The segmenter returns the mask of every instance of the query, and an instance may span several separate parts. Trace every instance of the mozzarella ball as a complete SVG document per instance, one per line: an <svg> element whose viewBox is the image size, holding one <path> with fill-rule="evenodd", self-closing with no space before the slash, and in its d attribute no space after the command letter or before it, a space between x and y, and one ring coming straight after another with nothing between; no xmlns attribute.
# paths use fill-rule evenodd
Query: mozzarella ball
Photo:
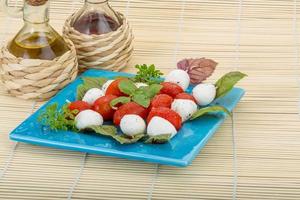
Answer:
<svg viewBox="0 0 300 200"><path fill-rule="evenodd" d="M184 90L186 90L188 87L190 82L190 78L187 72L183 70L177 69L172 71L166 76L165 81L166 82L170 82L174 83L178 85Z"/></svg>
<svg viewBox="0 0 300 200"><path fill-rule="evenodd" d="M212 84L201 83L194 87L192 93L198 104L198 105L203 106L205 106L209 104L215 99L216 95L216 87Z"/></svg>
<svg viewBox="0 0 300 200"><path fill-rule="evenodd" d="M146 124L144 120L138 115L132 114L128 114L123 117L120 122L120 127L123 133L130 136L135 136L133 135L144 133L146 129Z"/></svg>
<svg viewBox="0 0 300 200"><path fill-rule="evenodd" d="M109 80L107 81L103 84L102 89L103 93L105 94L107 89L114 80Z"/></svg>
<svg viewBox="0 0 300 200"><path fill-rule="evenodd" d="M93 125L100 126L103 124L103 118L99 113L92 110L86 110L79 112L75 118L75 124L77 129L81 130Z"/></svg>
<svg viewBox="0 0 300 200"><path fill-rule="evenodd" d="M156 116L150 120L150 121L147 127L147 134L150 136L155 136L165 134L169 134L173 135L170 137L173 137L177 132L176 128L167 120L163 118Z"/></svg>
<svg viewBox="0 0 300 200"><path fill-rule="evenodd" d="M137 88L144 87L148 86L148 84L140 82L139 82L135 83L135 84Z"/></svg>
<svg viewBox="0 0 300 200"><path fill-rule="evenodd" d="M104 96L104 94L102 90L98 88L91 88L93 89L89 89L85 94L82 100L83 101L84 101L90 104L90 105L94 105L92 104L99 98L103 96Z"/></svg>
<svg viewBox="0 0 300 200"><path fill-rule="evenodd" d="M194 101L185 99L175 99L172 104L171 107L171 109L178 113L181 117L183 122L189 119L197 110L197 105Z"/></svg>

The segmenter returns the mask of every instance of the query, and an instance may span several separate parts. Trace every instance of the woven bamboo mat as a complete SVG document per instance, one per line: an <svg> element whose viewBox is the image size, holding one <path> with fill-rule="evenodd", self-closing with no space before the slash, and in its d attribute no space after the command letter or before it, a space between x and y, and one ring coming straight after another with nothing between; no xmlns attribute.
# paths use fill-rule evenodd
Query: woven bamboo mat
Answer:
<svg viewBox="0 0 300 200"><path fill-rule="evenodd" d="M230 70L241 70L250 76L239 84L248 91L246 95L235 111L233 121L228 120L221 128L196 159L190 167L178 168L127 160L60 150L13 142L8 139L8 133L42 104L34 102L16 99L9 96L0 88L0 199L6 200L11 199L105 199L220 199L300 199L300 155L299 80L300 0L208 0L204 1L192 0L115 0L111 2L116 9L127 15L134 29L135 39L135 51L129 67L124 71L133 72L133 65L137 63L154 63L166 72L175 67L176 61L182 58L202 56L215 59L219 63L217 72L211 80ZM61 30L63 22L71 13L82 5L82 1L72 0L51 0L51 23L57 30ZM0 41L4 42L15 34L22 24L22 20L9 18L0 11Z"/></svg>

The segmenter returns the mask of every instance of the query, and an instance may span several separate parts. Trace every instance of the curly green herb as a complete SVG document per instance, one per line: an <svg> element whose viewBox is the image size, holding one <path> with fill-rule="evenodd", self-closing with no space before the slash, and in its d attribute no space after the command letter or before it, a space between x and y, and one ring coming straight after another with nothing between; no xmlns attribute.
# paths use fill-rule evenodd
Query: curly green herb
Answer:
<svg viewBox="0 0 300 200"><path fill-rule="evenodd" d="M78 132L78 130L75 126L75 117L79 110L75 110L71 111L68 108L68 104L66 104L60 109L59 110L58 105L59 104L55 103L50 105L43 111L42 111L38 117L38 120L42 125L47 126L52 130L62 130L66 131L69 130L73 131Z"/></svg>
<svg viewBox="0 0 300 200"><path fill-rule="evenodd" d="M133 78L134 82L141 82L149 84L149 85L155 83L160 83L161 81L161 75L163 75L163 73L159 70L157 70L153 64L148 66L145 64L141 65L136 65L135 68L139 70L138 71L135 77Z"/></svg>

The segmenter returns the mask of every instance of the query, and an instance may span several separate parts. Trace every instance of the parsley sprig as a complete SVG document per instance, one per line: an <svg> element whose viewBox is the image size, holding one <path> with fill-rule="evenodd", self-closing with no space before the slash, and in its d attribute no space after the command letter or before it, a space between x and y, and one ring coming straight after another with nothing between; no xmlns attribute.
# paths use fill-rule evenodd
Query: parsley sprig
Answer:
<svg viewBox="0 0 300 200"><path fill-rule="evenodd" d="M65 104L60 110L57 105L59 104L55 103L46 107L46 109L40 113L39 117L38 115L38 120L42 125L47 126L52 130L62 130L66 131L69 130L73 131L78 132L77 128L75 126L75 117L78 112L78 110L74 110L72 111L67 108L69 104Z"/></svg>
<svg viewBox="0 0 300 200"><path fill-rule="evenodd" d="M144 64L142 65L137 65L134 67L138 70L136 75L133 79L134 82L141 82L146 83L149 85L156 83L160 83L161 81L160 79L163 74L160 70L157 70L153 64L148 66L149 65Z"/></svg>

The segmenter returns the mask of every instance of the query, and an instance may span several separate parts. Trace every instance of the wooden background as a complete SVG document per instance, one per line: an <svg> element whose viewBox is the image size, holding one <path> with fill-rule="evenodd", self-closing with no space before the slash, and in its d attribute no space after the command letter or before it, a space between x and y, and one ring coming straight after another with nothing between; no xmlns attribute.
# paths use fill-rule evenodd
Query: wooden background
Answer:
<svg viewBox="0 0 300 200"><path fill-rule="evenodd" d="M115 9L127 14L134 29L135 39L135 52L130 64L125 71L134 72L133 66L138 63L155 64L165 72L175 68L178 59L193 57L204 57L211 58L219 62L217 72L210 80L214 80L222 74L232 70L241 70L250 76L239 84L248 91L235 111L233 121L228 120L203 150L190 167L178 168L127 160L60 150L13 142L8 139L8 133L42 104L40 103L20 100L8 96L1 87L0 92L0 199L26 199L30 200L53 199L85 199L89 200L104 199L164 199L169 200L180 199L300 199L300 155L299 80L300 76L299 55L300 1L294 0L175 0L112 0L111 3ZM72 0L51 0L51 23L57 30L61 30L64 20L82 5L82 1ZM22 24L22 20L10 18L0 11L0 39L2 43L13 36Z"/></svg>

